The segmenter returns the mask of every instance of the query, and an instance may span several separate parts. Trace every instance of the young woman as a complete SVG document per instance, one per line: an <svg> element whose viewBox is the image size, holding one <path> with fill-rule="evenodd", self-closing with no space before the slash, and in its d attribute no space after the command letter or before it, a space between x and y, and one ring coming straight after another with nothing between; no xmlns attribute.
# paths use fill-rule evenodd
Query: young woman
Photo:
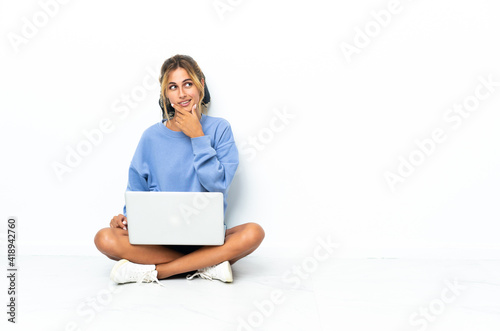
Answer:
<svg viewBox="0 0 500 331"><path fill-rule="evenodd" d="M205 115L209 98L205 83L205 78L197 63L191 57L184 55L175 55L164 62L161 69L160 81L161 87L161 102L164 120L155 124L146 130L141 138L130 165L127 190L136 191L179 191L222 192L224 196L224 211L226 207L226 195L238 165L238 154L230 126L226 120ZM264 231L257 223L246 223L226 230L225 243L220 246L188 247L184 246L130 245L128 237L126 210L124 206L124 213L113 217L108 228L101 229L95 236L95 243L98 250L111 259L118 261L111 271L111 279L117 283L142 282L156 281L180 274L197 271L187 279L197 276L207 279L216 279L226 282L232 282L232 273L230 265L256 250L264 238Z"/></svg>

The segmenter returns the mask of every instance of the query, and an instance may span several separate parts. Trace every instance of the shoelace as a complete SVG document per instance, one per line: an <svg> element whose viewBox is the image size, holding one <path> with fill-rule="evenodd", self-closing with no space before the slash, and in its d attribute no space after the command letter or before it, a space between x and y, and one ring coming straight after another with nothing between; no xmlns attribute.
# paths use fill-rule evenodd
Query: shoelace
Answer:
<svg viewBox="0 0 500 331"><path fill-rule="evenodd" d="M151 270L142 274L140 278L138 279L137 284L140 285L145 280L148 282L155 282L163 287L166 287L161 283L160 283L156 276L153 275L153 274L155 270Z"/></svg>
<svg viewBox="0 0 500 331"><path fill-rule="evenodd" d="M191 275L189 275L185 278L188 280L192 280L194 277L199 276L204 279L211 280L213 280L212 276L208 274L204 273L214 267L208 267L197 271L197 272Z"/></svg>

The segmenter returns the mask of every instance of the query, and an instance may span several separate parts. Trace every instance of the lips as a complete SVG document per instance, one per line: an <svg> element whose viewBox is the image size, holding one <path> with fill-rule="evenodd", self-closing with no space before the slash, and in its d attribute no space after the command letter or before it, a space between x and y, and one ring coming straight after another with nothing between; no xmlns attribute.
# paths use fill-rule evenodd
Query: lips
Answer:
<svg viewBox="0 0 500 331"><path fill-rule="evenodd" d="M191 100L187 100L189 101L180 102L179 105L183 107L184 107L188 106Z"/></svg>

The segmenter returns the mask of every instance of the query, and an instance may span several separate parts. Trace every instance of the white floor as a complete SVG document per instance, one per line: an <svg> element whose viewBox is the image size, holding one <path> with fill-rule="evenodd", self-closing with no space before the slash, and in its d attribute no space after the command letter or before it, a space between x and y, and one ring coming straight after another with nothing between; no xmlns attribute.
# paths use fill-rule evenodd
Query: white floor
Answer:
<svg viewBox="0 0 500 331"><path fill-rule="evenodd" d="M500 260L413 260L389 259L334 259L320 260L312 258L273 258L258 256L247 257L233 266L234 283L230 284L199 279L188 281L182 278L163 280L164 287L154 284L141 284L114 285L109 280L109 272L115 262L102 257L20 256L19 260L18 299L18 323L14 326L6 322L5 312L0 324L2 330L178 330L321 330L325 331L362 330L402 331L407 330L500 331ZM6 302L6 291L2 290L4 294L2 302ZM4 279L2 288L8 287Z"/></svg>

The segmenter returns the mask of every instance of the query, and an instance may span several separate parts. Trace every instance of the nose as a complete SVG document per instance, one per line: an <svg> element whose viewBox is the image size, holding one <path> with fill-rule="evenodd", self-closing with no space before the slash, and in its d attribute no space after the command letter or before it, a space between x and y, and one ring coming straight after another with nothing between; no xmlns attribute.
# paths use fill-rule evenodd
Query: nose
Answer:
<svg viewBox="0 0 500 331"><path fill-rule="evenodd" d="M186 95L183 87L181 85L178 90L179 92L179 98L184 98Z"/></svg>

